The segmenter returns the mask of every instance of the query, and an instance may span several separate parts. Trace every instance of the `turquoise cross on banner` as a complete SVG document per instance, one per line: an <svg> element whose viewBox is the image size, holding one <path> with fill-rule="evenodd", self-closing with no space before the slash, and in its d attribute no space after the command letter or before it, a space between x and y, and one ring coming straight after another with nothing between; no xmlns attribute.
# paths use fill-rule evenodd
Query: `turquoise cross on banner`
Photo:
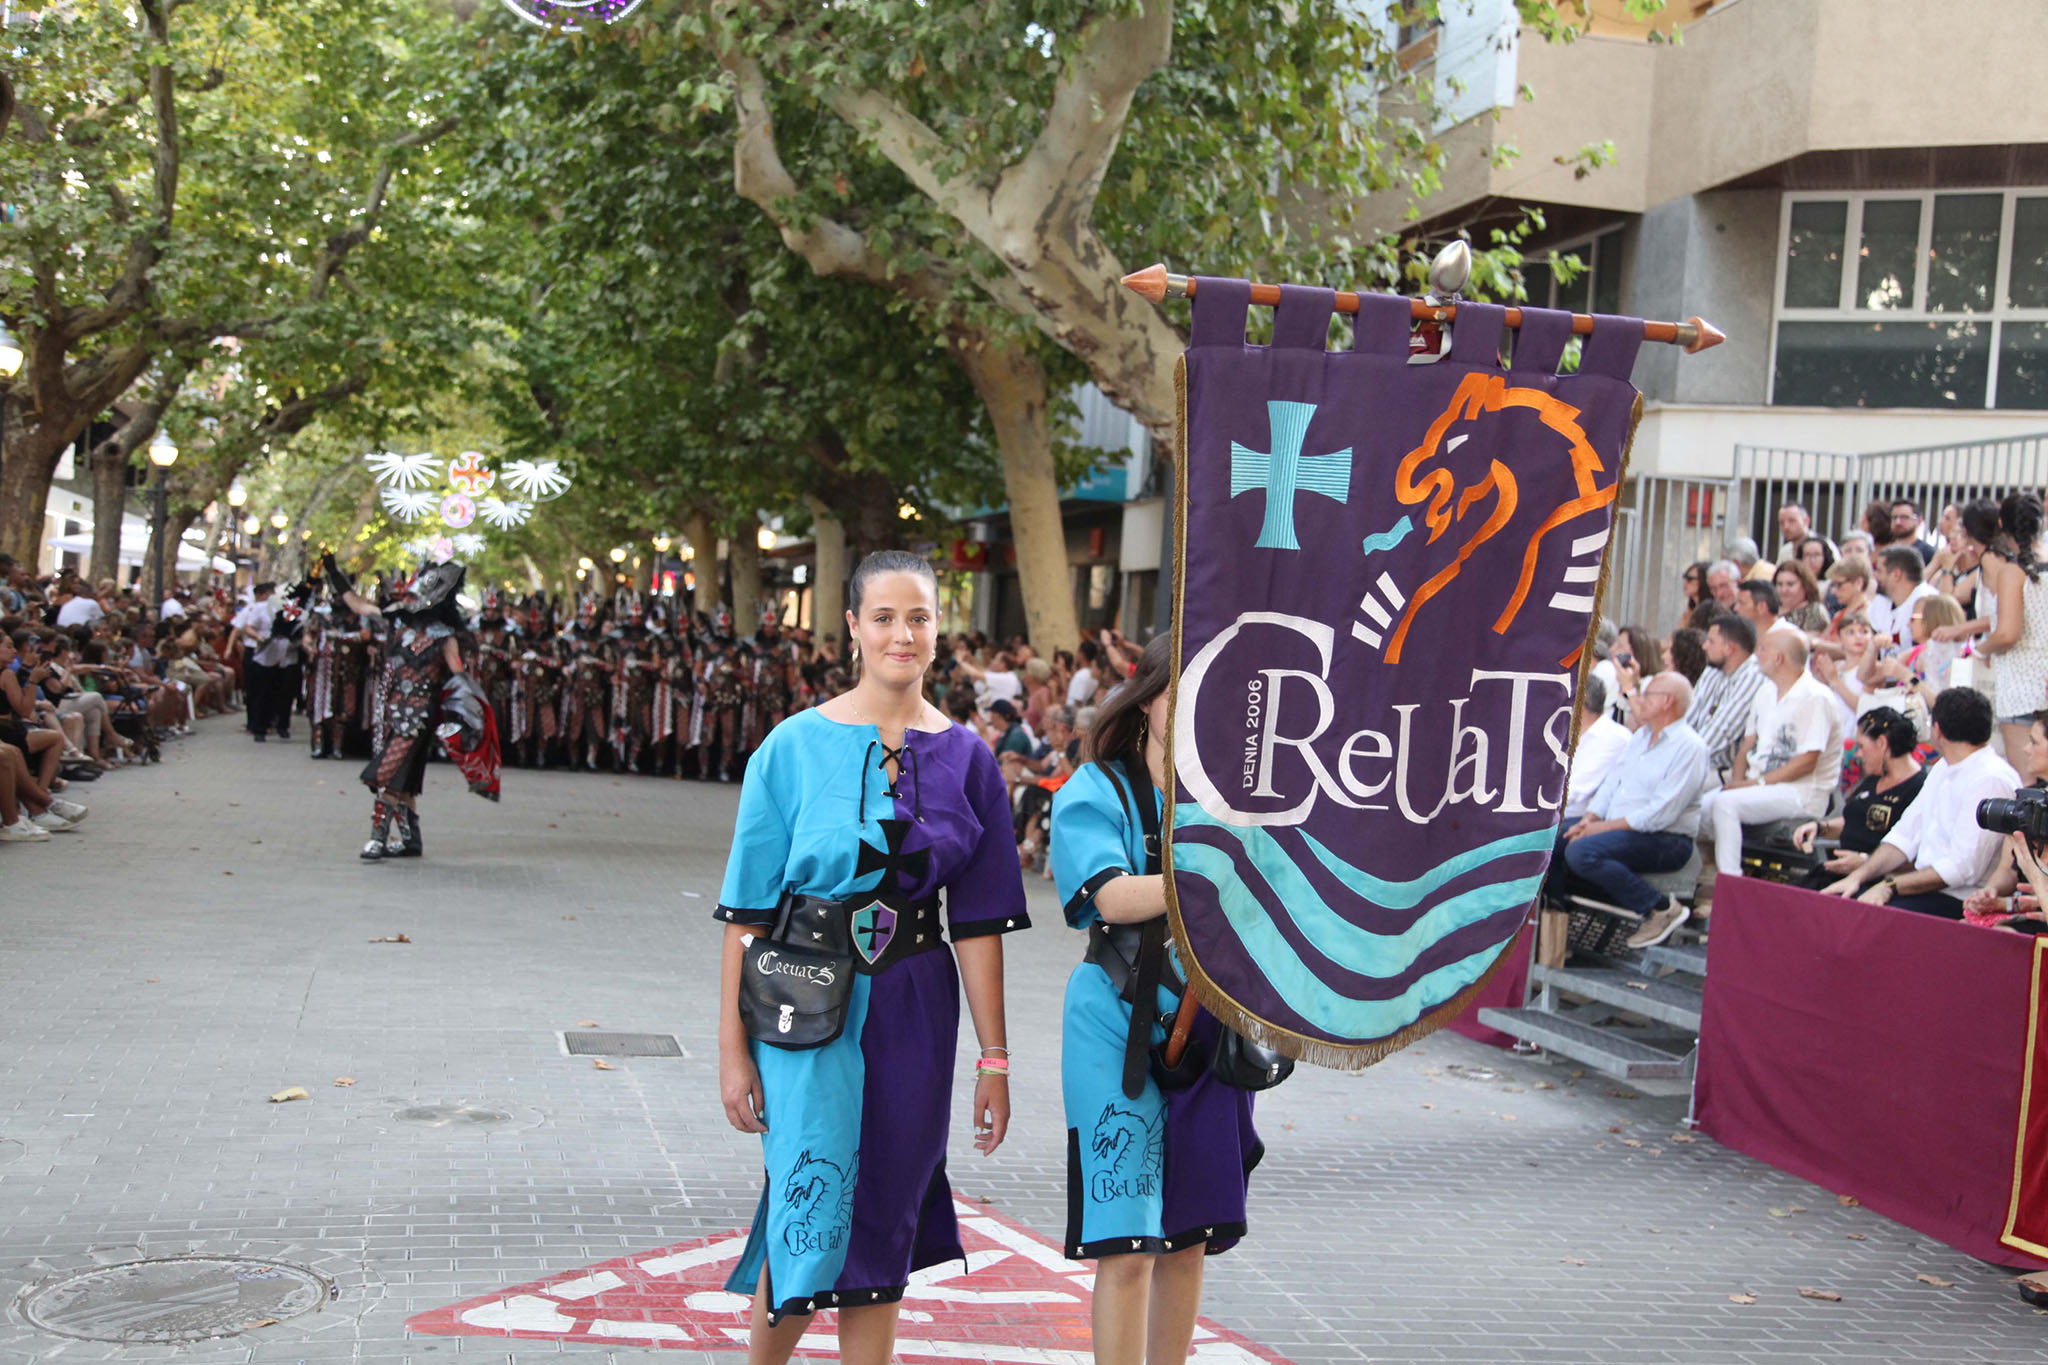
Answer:
<svg viewBox="0 0 2048 1365"><path fill-rule="evenodd" d="M1254 545L1262 548L1299 549L1294 522L1294 497L1297 492L1317 493L1344 505L1348 500L1352 466L1352 448L1306 457L1301 454L1306 432L1317 404L1290 401L1268 400L1272 452L1257 452L1233 440L1231 447L1231 498L1253 491L1264 491L1266 498L1263 524Z"/></svg>

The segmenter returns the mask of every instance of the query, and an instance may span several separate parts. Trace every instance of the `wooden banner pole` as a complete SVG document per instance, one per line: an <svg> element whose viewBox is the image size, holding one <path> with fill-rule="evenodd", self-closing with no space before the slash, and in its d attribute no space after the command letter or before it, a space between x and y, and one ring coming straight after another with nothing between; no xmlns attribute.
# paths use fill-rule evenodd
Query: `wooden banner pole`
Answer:
<svg viewBox="0 0 2048 1365"><path fill-rule="evenodd" d="M1697 353L1721 344L1726 334L1696 315L1683 323L1645 321L1644 340L1677 345L1688 353ZM1124 276L1121 284L1157 304L1168 298L1195 297L1198 281L1186 275L1169 273L1162 263ZM1452 322L1459 305L1425 298L1410 300L1411 315L1416 321ZM1250 286L1251 303L1272 306L1280 302L1280 286L1254 283ZM1359 293L1338 291L1334 305L1338 313L1355 314L1359 306ZM1573 333L1585 336L1592 333L1596 322L1591 315L1573 314ZM1511 305L1506 309L1505 324L1514 329L1522 324L1522 309Z"/></svg>

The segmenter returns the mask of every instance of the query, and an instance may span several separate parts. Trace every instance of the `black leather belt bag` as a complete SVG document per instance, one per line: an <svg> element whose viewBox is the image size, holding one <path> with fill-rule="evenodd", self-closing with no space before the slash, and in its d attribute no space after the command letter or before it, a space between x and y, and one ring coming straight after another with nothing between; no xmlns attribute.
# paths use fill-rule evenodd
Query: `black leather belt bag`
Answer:
<svg viewBox="0 0 2048 1365"><path fill-rule="evenodd" d="M878 902L844 902L786 893L778 909L774 931L745 940L738 1002L743 1024L750 1039L790 1050L807 1050L833 1042L843 1031L855 972L872 974L911 956L941 945L938 898L889 906Z"/></svg>

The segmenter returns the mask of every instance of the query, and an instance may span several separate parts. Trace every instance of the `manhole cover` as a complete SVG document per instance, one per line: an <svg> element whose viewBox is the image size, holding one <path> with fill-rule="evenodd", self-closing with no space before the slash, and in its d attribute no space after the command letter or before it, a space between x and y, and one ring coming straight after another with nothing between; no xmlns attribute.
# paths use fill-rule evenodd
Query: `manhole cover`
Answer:
<svg viewBox="0 0 2048 1365"><path fill-rule="evenodd" d="M509 1113L475 1106L437 1104L407 1107L393 1115L399 1121L427 1126L444 1128L488 1125L510 1121L513 1116Z"/></svg>
<svg viewBox="0 0 2048 1365"><path fill-rule="evenodd" d="M29 1323L48 1332L81 1339L129 1344L187 1343L234 1335L318 1310L332 1294L330 1283L312 1271L286 1264L235 1257L191 1257L154 1258L73 1272L24 1290L19 1310Z"/></svg>
<svg viewBox="0 0 2048 1365"><path fill-rule="evenodd" d="M562 1034L566 1050L570 1055L613 1056L680 1057L686 1055L673 1034L627 1033L579 1030Z"/></svg>

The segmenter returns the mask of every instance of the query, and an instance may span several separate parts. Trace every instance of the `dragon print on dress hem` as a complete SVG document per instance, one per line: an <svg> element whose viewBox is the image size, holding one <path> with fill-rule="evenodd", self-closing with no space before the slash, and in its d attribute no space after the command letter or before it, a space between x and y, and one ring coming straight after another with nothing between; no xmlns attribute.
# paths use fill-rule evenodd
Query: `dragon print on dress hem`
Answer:
<svg viewBox="0 0 2048 1365"><path fill-rule="evenodd" d="M814 1157L808 1148L800 1156L784 1187L783 1201L795 1215L782 1231L786 1249L793 1255L836 1253L845 1246L851 1227L854 1192L858 1178L859 1158L857 1151L849 1164L851 1169L843 1171L837 1163Z"/></svg>
<svg viewBox="0 0 2048 1365"><path fill-rule="evenodd" d="M1120 1199L1158 1197L1164 1153L1165 1108L1161 1106L1150 1125L1129 1109L1121 1108L1113 1101L1106 1104L1095 1125L1090 1145L1094 1158L1107 1164L1094 1172L1089 1189L1090 1198L1097 1203L1108 1203Z"/></svg>

